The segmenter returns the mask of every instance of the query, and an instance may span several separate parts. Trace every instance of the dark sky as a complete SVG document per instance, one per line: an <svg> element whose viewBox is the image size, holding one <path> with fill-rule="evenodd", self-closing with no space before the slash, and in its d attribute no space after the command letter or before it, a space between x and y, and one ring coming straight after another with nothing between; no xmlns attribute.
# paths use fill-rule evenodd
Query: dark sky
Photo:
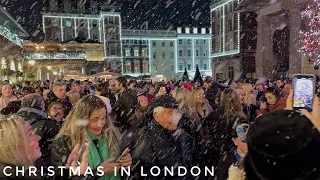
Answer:
<svg viewBox="0 0 320 180"><path fill-rule="evenodd" d="M121 1L122 7L121 14L124 28L129 28L136 29L141 27L147 20L149 23L149 29L162 29L166 30L172 28L183 26L210 27L210 7L211 0L117 0ZM37 30L41 30L41 13L43 0L0 0L0 4L8 10L8 11L27 31L31 36Z"/></svg>

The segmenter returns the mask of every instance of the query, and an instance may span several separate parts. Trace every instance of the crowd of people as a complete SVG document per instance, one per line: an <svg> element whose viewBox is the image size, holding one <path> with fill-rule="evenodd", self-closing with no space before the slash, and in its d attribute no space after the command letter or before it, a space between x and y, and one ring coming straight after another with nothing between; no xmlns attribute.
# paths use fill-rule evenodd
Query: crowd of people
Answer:
<svg viewBox="0 0 320 180"><path fill-rule="evenodd" d="M292 110L292 86L289 80L278 79L274 81L268 80L254 80L214 82L210 77L195 81L184 81L155 82L128 80L122 77L116 79L88 81L66 80L24 82L22 86L14 86L8 81L2 81L0 103L0 170L8 165L20 167L80 166L84 170L86 166L96 170L100 165L104 172L103 177L93 176L85 178L114 180L121 179L198 179L232 180L299 179L303 180L320 179L320 158L317 154L320 149L320 116L319 99L314 97L313 112L302 111L298 112ZM189 172L181 178L176 170L180 166L190 169L196 166L203 170L207 167L214 167L214 176L206 176L202 173L195 177ZM29 179L82 179L81 175L68 177L67 168L65 173L59 172L53 178L45 175L41 177L29 177ZM79 149L86 140L91 143L78 164ZM128 177L113 174L122 167L131 169L132 174ZM156 165L161 171L156 177L149 171ZM173 167L173 175L166 176L164 172L165 167ZM0 179L10 178L0 171ZM127 147L131 153L120 156ZM11 172L14 179L15 171L14 167ZM142 175L140 166L146 175Z"/></svg>

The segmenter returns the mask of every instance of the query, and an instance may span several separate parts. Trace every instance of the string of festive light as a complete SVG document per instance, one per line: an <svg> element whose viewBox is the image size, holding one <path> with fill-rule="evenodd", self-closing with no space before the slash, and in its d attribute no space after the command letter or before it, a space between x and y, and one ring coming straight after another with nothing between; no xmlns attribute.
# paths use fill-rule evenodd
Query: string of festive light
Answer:
<svg viewBox="0 0 320 180"><path fill-rule="evenodd" d="M320 0L312 0L312 1L307 2L306 9L301 12L301 17L304 21L308 27L306 27L306 30L302 31L299 32L300 44L301 46L299 51L305 55L305 56L309 56L314 62L315 65L320 64Z"/></svg>

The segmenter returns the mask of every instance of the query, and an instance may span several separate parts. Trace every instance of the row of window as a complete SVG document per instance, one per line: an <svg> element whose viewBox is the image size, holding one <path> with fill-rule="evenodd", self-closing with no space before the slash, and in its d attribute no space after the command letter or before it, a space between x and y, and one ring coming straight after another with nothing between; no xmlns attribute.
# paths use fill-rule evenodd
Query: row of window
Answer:
<svg viewBox="0 0 320 180"><path fill-rule="evenodd" d="M178 70L181 71L185 70L184 69L184 64L183 63L179 63L178 69L179 68ZM209 70L208 67L208 66L205 62L203 65L203 70ZM192 67L191 63L190 65L189 63L186 68L187 68L188 71L190 71ZM198 65L199 64L195 64L195 68L196 67L198 66L200 68Z"/></svg>
<svg viewBox="0 0 320 180"><path fill-rule="evenodd" d="M143 45L148 45L148 41L146 40L130 39L132 40L122 40L123 44L129 44L140 45L138 44ZM161 42L161 47L166 47L166 43L165 42ZM157 47L157 42L152 42L152 46L154 47ZM174 47L174 42L169 42L169 46L171 47ZM183 45L183 40L181 39L179 39L179 45ZM187 41L187 45L191 45L191 39L188 39ZM203 40L203 45L207 45L207 40ZM199 40L195 40L195 44L198 45L199 45Z"/></svg>
<svg viewBox="0 0 320 180"><path fill-rule="evenodd" d="M141 55L140 54L138 49L134 49L133 51L133 55L132 52L130 49L125 49L125 56L129 57L130 56L144 56L148 56L148 53L147 49L142 49L141 54Z"/></svg>
<svg viewBox="0 0 320 180"><path fill-rule="evenodd" d="M127 63L125 66L125 72L128 73L147 73L149 72L149 68L148 63L143 63L142 68L142 70L140 64L141 63L134 63L132 68L131 66L131 63ZM132 70L133 68L133 72Z"/></svg>
<svg viewBox="0 0 320 180"><path fill-rule="evenodd" d="M178 56L181 57L183 57L183 50L179 50L178 52ZM194 54L195 52L195 57L199 57L200 55L199 50L195 50ZM187 50L187 56L190 57L192 56L191 50ZM203 51L203 57L207 57L207 51L205 51L207 50Z"/></svg>
<svg viewBox="0 0 320 180"><path fill-rule="evenodd" d="M182 39L179 39L178 43L179 45L183 45L184 44ZM187 41L187 45L191 45L192 40L190 39L185 40ZM197 38L194 43L196 44L194 45L199 45L199 41ZM207 45L207 40L204 39L203 41L203 45Z"/></svg>
<svg viewBox="0 0 320 180"><path fill-rule="evenodd" d="M143 49L141 53L141 55L140 54L138 49L134 49L132 55L132 51L129 49L125 49L125 56L130 57L128 56L148 56L148 52L147 49ZM183 50L179 50L178 52L178 56L181 57L183 57ZM195 57L199 57L200 56L199 51L200 50L195 50ZM187 56L190 57L192 56L191 51L192 50L187 50ZM161 55L163 59L166 59L166 52L162 52ZM171 59L174 58L174 52L169 52L170 56L169 56ZM157 57L157 52L153 52L153 58L156 59ZM207 57L207 51L204 51L203 53L203 57Z"/></svg>
<svg viewBox="0 0 320 180"><path fill-rule="evenodd" d="M76 20L77 26L79 28L88 26L88 21L87 19L79 19L81 20ZM63 22L63 26L70 27L74 26L74 19L67 19ZM60 18L51 18L51 25L54 26L60 26ZM90 22L90 26L94 28L97 27L98 27L99 20L97 19L91 19L89 22ZM106 24L114 25L115 23L115 17L113 16L108 16L110 17L105 17L107 18L106 22L108 23Z"/></svg>
<svg viewBox="0 0 320 180"><path fill-rule="evenodd" d="M153 47L157 47L157 42L152 42L152 45ZM170 47L174 47L174 42L170 42L169 45ZM161 47L165 47L165 42L161 42Z"/></svg>

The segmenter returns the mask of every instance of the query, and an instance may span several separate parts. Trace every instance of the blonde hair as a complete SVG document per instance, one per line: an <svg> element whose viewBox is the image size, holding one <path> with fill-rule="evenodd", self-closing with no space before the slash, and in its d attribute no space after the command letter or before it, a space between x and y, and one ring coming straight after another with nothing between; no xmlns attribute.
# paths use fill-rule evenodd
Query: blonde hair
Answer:
<svg viewBox="0 0 320 180"><path fill-rule="evenodd" d="M249 104L256 104L256 98L253 92L254 92L254 90L252 86L250 85L252 84L247 83L243 83L241 87L245 93L245 98L244 98L246 103Z"/></svg>
<svg viewBox="0 0 320 180"><path fill-rule="evenodd" d="M178 89L174 91L173 96L176 100L178 102L180 111L189 115L190 116L192 112L191 113L192 109L191 102L192 93L188 90L184 88L178 88Z"/></svg>
<svg viewBox="0 0 320 180"><path fill-rule="evenodd" d="M27 138L28 136L24 126L25 121L20 117L16 116L10 118L2 117L0 119L0 163L11 165L20 166L29 166L34 164L28 155L28 140Z"/></svg>
<svg viewBox="0 0 320 180"><path fill-rule="evenodd" d="M107 110L105 103L98 97L93 95L88 95L84 97L79 101L78 101L73 109L66 118L65 122L60 131L57 135L56 139L60 138L63 136L69 136L71 141L67 142L70 149L72 149L78 143L82 144L84 140L88 139L88 135L87 133L86 126L78 126L79 121L87 120L88 122L91 114L95 111L99 109L104 108ZM118 153L119 149L119 140L121 135L119 131L115 127L110 119L107 119L106 125L100 136L101 138L104 136L108 143L109 152L114 156Z"/></svg>
<svg viewBox="0 0 320 180"><path fill-rule="evenodd" d="M205 106L205 102L204 104L201 104L197 103L197 96L199 95L200 91L201 91L205 92L204 91L202 88L198 87L197 87L193 89L192 94L192 99L194 107L197 108L200 106L203 108Z"/></svg>
<svg viewBox="0 0 320 180"><path fill-rule="evenodd" d="M71 90L67 92L67 95L71 104L73 105L77 104L75 103L78 102L81 98L81 97L80 93L74 90Z"/></svg>
<svg viewBox="0 0 320 180"><path fill-rule="evenodd" d="M224 108L224 116L231 117L235 117L233 116L240 115L245 116L245 114L243 112L242 106L240 103L239 99L235 90L230 88L225 90L224 89L224 94L221 101Z"/></svg>

